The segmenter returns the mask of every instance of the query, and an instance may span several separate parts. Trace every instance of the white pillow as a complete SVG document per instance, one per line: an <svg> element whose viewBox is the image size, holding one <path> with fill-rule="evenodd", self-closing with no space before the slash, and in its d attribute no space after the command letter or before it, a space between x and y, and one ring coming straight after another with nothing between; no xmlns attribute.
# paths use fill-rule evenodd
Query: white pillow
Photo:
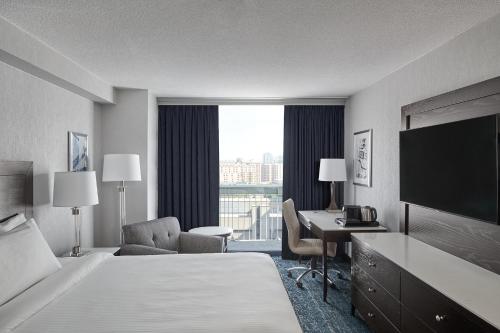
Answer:
<svg viewBox="0 0 500 333"><path fill-rule="evenodd" d="M18 226L26 222L27 221L24 214L22 212L21 214L17 214L6 220L0 223L0 234L8 232L12 230Z"/></svg>
<svg viewBox="0 0 500 333"><path fill-rule="evenodd" d="M40 231L34 220L34 218L11 231L0 235L0 306L44 278L60 269L61 265L54 255Z"/></svg>

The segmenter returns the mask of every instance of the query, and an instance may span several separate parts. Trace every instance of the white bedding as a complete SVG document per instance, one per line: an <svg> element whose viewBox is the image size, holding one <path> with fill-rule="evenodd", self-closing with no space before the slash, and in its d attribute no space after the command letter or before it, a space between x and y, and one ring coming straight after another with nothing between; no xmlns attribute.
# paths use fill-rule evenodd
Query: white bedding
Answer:
<svg viewBox="0 0 500 333"><path fill-rule="evenodd" d="M267 255L252 253L218 254L182 254L176 255L115 257L109 254L98 253L64 263L62 269L40 282L0 308L0 332L135 332L302 332L272 259Z"/></svg>

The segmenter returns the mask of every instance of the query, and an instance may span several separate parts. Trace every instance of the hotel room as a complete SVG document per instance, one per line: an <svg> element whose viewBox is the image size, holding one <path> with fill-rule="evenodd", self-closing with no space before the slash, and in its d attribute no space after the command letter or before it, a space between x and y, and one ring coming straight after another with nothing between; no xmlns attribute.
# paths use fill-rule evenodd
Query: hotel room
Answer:
<svg viewBox="0 0 500 333"><path fill-rule="evenodd" d="M312 0L0 0L0 333L79 332L354 332L500 332L500 3L496 0L447 1L427 0Z"/></svg>

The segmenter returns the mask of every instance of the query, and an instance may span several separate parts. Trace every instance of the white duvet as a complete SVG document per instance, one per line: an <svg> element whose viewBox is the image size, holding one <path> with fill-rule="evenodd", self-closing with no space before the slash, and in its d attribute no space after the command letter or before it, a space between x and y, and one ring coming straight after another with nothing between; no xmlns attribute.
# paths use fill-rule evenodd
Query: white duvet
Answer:
<svg viewBox="0 0 500 333"><path fill-rule="evenodd" d="M99 253L76 259L64 264L62 269L40 282L0 308L0 332L55 332L252 332L301 332L297 319L272 259L267 255L252 253L220 254L182 254L176 255L115 257L109 254Z"/></svg>

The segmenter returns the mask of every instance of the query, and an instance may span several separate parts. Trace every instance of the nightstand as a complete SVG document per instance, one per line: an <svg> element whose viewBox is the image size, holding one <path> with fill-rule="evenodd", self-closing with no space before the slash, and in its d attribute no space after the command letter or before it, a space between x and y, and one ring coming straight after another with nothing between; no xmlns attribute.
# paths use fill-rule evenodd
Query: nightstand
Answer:
<svg viewBox="0 0 500 333"><path fill-rule="evenodd" d="M82 256L84 256L93 253L102 252L114 254L119 251L120 247L93 247L91 248L82 248ZM70 254L70 252L64 253L66 254L61 255L61 257L71 257Z"/></svg>

